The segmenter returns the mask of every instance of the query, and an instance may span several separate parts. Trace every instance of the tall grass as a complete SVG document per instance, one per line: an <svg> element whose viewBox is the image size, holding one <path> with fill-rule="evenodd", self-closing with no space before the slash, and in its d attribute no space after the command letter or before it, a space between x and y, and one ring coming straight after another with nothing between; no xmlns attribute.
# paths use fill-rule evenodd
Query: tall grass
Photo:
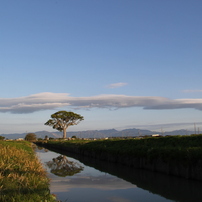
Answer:
<svg viewBox="0 0 202 202"><path fill-rule="evenodd" d="M0 141L0 201L5 202L11 201L14 202L36 202L55 201L53 196L50 195L49 188L49 181L46 175L46 172L38 159L35 155L31 147L31 143L22 141L23 142L15 142L17 141L10 142Z"/></svg>

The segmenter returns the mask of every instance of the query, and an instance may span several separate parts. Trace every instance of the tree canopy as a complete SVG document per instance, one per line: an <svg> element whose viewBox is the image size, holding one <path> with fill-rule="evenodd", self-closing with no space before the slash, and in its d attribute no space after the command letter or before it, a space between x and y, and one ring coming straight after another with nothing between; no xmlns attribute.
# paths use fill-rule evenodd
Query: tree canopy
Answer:
<svg viewBox="0 0 202 202"><path fill-rule="evenodd" d="M83 116L80 115L73 112L61 111L59 111L51 115L51 119L50 119L44 124L47 125L51 126L55 129L59 131L63 131L63 138L66 138L66 131L69 126L77 125L80 121L84 120Z"/></svg>
<svg viewBox="0 0 202 202"><path fill-rule="evenodd" d="M30 141L31 142L36 141L37 138L35 134L33 133L29 133L25 136L25 140Z"/></svg>

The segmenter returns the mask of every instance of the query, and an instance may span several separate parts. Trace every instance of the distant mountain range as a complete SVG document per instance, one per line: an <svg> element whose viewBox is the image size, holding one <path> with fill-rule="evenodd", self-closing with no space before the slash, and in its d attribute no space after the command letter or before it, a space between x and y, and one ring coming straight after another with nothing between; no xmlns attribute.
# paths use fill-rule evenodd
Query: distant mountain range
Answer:
<svg viewBox="0 0 202 202"><path fill-rule="evenodd" d="M128 137L143 136L155 134L164 135L162 136L171 135L187 135L194 134L194 131L182 130L177 130L169 132L159 132L147 130L145 130L133 128L134 129L127 129L119 131L114 129L102 130L90 130L86 131L70 132L67 131L67 137L70 137L75 136L79 138L97 138L116 137ZM43 131L39 131L35 133L38 139L39 138L43 138L44 140L45 136L47 136L53 138L60 138L63 136L62 132L53 132ZM14 139L23 138L25 137L27 133L21 133L23 134L16 133L14 134L0 134L7 139Z"/></svg>

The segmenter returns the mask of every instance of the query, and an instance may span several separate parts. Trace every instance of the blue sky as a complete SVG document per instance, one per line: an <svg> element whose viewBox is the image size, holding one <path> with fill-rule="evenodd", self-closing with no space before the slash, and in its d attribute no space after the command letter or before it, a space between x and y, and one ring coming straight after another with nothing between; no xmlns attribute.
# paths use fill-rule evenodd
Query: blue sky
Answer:
<svg viewBox="0 0 202 202"><path fill-rule="evenodd" d="M201 81L202 69L202 29L201 25L202 13L202 1L191 0L86 0L9 0L1 2L0 13L0 53L1 57L0 64L1 71L0 78L0 134L28 132L33 132L42 130L55 131L51 128L43 124L49 119L51 114L61 110L73 111L84 116L84 120L79 125L69 128L69 131L109 129L142 128L160 131L161 130L168 131L176 129L194 129L194 122L199 129L201 127L202 93Z"/></svg>

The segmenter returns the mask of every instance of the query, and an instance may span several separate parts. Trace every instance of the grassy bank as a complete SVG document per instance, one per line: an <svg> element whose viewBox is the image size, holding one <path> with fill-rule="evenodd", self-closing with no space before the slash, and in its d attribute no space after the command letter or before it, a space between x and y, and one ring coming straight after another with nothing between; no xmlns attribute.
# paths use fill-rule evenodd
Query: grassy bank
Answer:
<svg viewBox="0 0 202 202"><path fill-rule="evenodd" d="M160 158L166 162L175 161L180 161L183 163L193 163L197 160L202 159L202 135L190 135L188 136L178 136L156 137L151 137L139 139L118 139L120 138L105 140L90 141L78 140L66 141L62 140L58 141L47 141L46 145L51 146L57 148L64 149L73 148L71 149L77 148L81 152L86 151L100 153L104 152L110 153L116 155L121 155L135 157L145 157L151 159L156 158Z"/></svg>
<svg viewBox="0 0 202 202"><path fill-rule="evenodd" d="M166 162L180 162L184 164L194 163L198 160L202 158L202 135L192 135L190 136L179 136L161 137L155 138L157 137L149 138L138 139L122 140L113 140L93 142L83 145L83 149L91 151L97 150L95 151L100 152L109 152L116 155L121 155L135 157L140 157L140 158L144 157L151 160L154 159L161 159Z"/></svg>
<svg viewBox="0 0 202 202"><path fill-rule="evenodd" d="M49 188L49 181L46 176L46 172L37 158L31 146L31 143L23 141L22 142L12 141L13 142L0 141L0 201L5 202L11 201L14 202L43 202L47 201L48 202L55 201L53 196L50 195Z"/></svg>

